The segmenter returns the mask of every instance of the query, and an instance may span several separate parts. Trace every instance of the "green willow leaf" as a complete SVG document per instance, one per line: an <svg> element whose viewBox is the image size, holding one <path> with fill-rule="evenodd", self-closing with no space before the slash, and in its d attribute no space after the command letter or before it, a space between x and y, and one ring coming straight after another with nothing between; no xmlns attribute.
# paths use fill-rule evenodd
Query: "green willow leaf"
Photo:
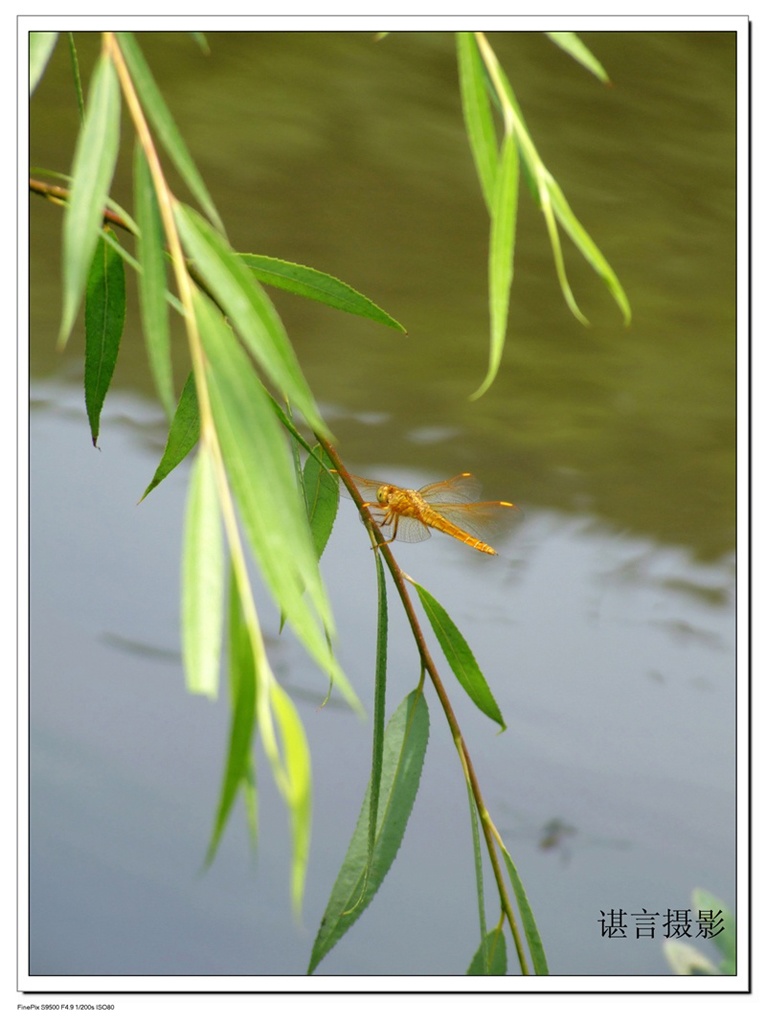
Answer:
<svg viewBox="0 0 766 1023"><path fill-rule="evenodd" d="M364 317L406 333L404 326L365 296L344 282L324 272L302 265L263 255L240 253L240 258L260 282L324 304L348 313Z"/></svg>
<svg viewBox="0 0 766 1023"><path fill-rule="evenodd" d="M272 682L270 689L271 704L280 734L280 746L283 752L284 771L278 773L277 778L290 814L292 843L291 892L294 912L298 917L302 905L309 851L311 826L311 769L309 745L300 718L292 701L276 682Z"/></svg>
<svg viewBox="0 0 766 1023"><path fill-rule="evenodd" d="M58 32L29 32L29 93L31 97L43 75L56 44L58 37Z"/></svg>
<svg viewBox="0 0 766 1023"><path fill-rule="evenodd" d="M478 810L469 778L466 778L467 798L471 827L472 846L477 895L477 904L480 934L485 937L487 931L484 886L484 877L482 853L482 840L480 831ZM489 965L488 957L485 957L485 968Z"/></svg>
<svg viewBox="0 0 766 1023"><path fill-rule="evenodd" d="M507 77L483 35L479 34L480 52L495 88L506 128L511 129L517 145L523 175L538 206L542 209L550 239L559 284L570 311L583 325L589 322L578 307L567 278L557 223L562 225L582 254L602 279L623 313L626 325L630 322L630 307L625 293L618 279L600 251L572 212L560 187L541 160L526 124L519 104ZM569 52L578 48L569 39ZM567 48L567 43L560 38L555 41ZM558 37L569 36L565 32Z"/></svg>
<svg viewBox="0 0 766 1023"><path fill-rule="evenodd" d="M720 909L723 929L711 939L722 956L724 961L721 965L721 972L733 974L736 970L736 921L735 916L727 906L718 898L704 889L695 888L692 893L692 904L698 915L702 912L709 914L713 919Z"/></svg>
<svg viewBox="0 0 766 1023"><path fill-rule="evenodd" d="M713 962L696 948L688 943L674 939L666 939L663 946L664 954L673 973L680 976L718 976L721 972Z"/></svg>
<svg viewBox="0 0 766 1023"><path fill-rule="evenodd" d="M493 51L489 49L484 51L484 60L489 62L487 68L492 70L499 92L496 96L496 100L499 105L501 114L506 126L512 123L522 162L528 164L528 170L532 178L536 178L535 163L541 163L533 143L520 105L508 78ZM494 88L494 83L488 83L488 87Z"/></svg>
<svg viewBox="0 0 766 1023"><path fill-rule="evenodd" d="M86 408L94 447L99 436L101 411L110 385L117 359L125 320L126 301L124 264L122 260L102 235L98 242L87 279L85 309L85 360L84 379Z"/></svg>
<svg viewBox="0 0 766 1023"><path fill-rule="evenodd" d="M506 726L501 713L487 682L467 642L445 610L428 591L418 584L414 583L418 596L448 663L459 683L480 710L504 730Z"/></svg>
<svg viewBox="0 0 766 1023"><path fill-rule="evenodd" d="M225 229L203 180L174 121L133 34L119 31L116 36L146 115L153 127L159 140L192 194L221 232L225 234Z"/></svg>
<svg viewBox="0 0 766 1023"><path fill-rule="evenodd" d="M252 799L256 794L254 779L255 768L252 748L256 719L256 671L252 646L245 622L235 572L230 573L228 621L228 655L231 716L226 764L215 822L205 861L208 866L213 860L241 785L245 786ZM257 835L257 822L255 816L251 817L253 845Z"/></svg>
<svg viewBox="0 0 766 1023"><path fill-rule="evenodd" d="M568 280L557 220L549 190L551 179L545 181L541 179L541 209L549 235L549 239L554 260L554 264L560 288L570 311L582 325L589 326L589 322L580 309L575 298Z"/></svg>
<svg viewBox="0 0 766 1023"><path fill-rule="evenodd" d="M119 143L120 125L120 95L116 72L109 58L102 55L95 68L83 124L78 136L73 164L70 200L65 209L63 229L63 310L58 342L60 348L66 344L76 316L100 234L104 210L114 170Z"/></svg>
<svg viewBox="0 0 766 1023"><path fill-rule="evenodd" d="M365 910L380 887L400 847L418 789L428 740L429 720L427 707L422 691L418 689L407 696L394 713L385 733L376 841L372 861L368 864L368 840L370 808L370 791L368 787L359 818L341 869L336 880L313 947L308 972L313 973L317 966Z"/></svg>
<svg viewBox="0 0 766 1023"><path fill-rule="evenodd" d="M549 175L547 182L547 188L556 218L583 255L603 281L623 314L625 325L629 325L632 317L630 305L626 294L613 270L601 252L572 211L558 183Z"/></svg>
<svg viewBox="0 0 766 1023"><path fill-rule="evenodd" d="M558 46L605 84L609 84L610 78L602 65L574 32L547 32L546 34L552 42Z"/></svg>
<svg viewBox="0 0 766 1023"><path fill-rule="evenodd" d="M523 885L515 865L505 847L501 843L501 850L509 875L516 899L529 950L536 975L548 975L549 971L542 941L540 937L536 922Z"/></svg>
<svg viewBox="0 0 766 1023"><path fill-rule="evenodd" d="M496 928L485 935L468 968L467 975L472 976L498 976L507 974L507 952L505 938L502 928Z"/></svg>
<svg viewBox="0 0 766 1023"><path fill-rule="evenodd" d="M348 700L358 709L359 702L336 661L326 637L334 632L328 600L319 574L317 556L295 479L291 456L279 422L250 360L212 302L198 290L194 297L194 307L207 360L206 376L215 426L231 488L236 499L244 530L264 579L276 603L307 650L342 689Z"/></svg>
<svg viewBox="0 0 766 1023"><path fill-rule="evenodd" d="M339 500L339 488L337 478L331 471L332 463L324 450L319 444L312 449L312 456L306 460L302 474L303 487L310 527L317 555L321 557L331 534L337 512Z"/></svg>
<svg viewBox="0 0 766 1023"><path fill-rule="evenodd" d="M498 160L498 143L489 100L483 66L474 34L470 32L458 32L457 37L458 64L463 111L469 143L487 208L492 211Z"/></svg>
<svg viewBox="0 0 766 1023"><path fill-rule="evenodd" d="M137 145L135 150L134 169L134 193L138 231L137 252L140 269L138 280L141 317L150 365L158 395L170 420L175 404L170 341L170 331L166 290L167 279L165 261L164 237L155 190L143 150Z"/></svg>
<svg viewBox="0 0 766 1023"><path fill-rule="evenodd" d="M181 462L198 442L200 433L200 422L195 383L193 374L190 374L183 389L172 421L163 455L152 480L141 497L141 502Z"/></svg>
<svg viewBox="0 0 766 1023"><path fill-rule="evenodd" d="M385 714L387 679L388 641L388 608L385 571L379 548L375 548L375 557L378 603L375 674L372 763L369 787L368 836L368 854L367 865L368 875L372 868L375 851L381 784L382 780L385 734Z"/></svg>
<svg viewBox="0 0 766 1023"><path fill-rule="evenodd" d="M66 34L68 46L75 92L80 121L84 121L85 109L85 103L80 72L79 59L74 37L74 33L70 30Z"/></svg>
<svg viewBox="0 0 766 1023"><path fill-rule="evenodd" d="M191 37L197 44L202 53L206 56L209 56L211 51L205 34L201 32L196 31L190 33Z"/></svg>
<svg viewBox="0 0 766 1023"><path fill-rule="evenodd" d="M190 478L185 525L182 570L182 607L181 611L184 667L189 691L215 698L218 691L223 620L224 561L220 516L214 469L209 453L203 446L198 454Z"/></svg>
<svg viewBox="0 0 766 1023"><path fill-rule="evenodd" d="M320 436L328 433L283 326L270 300L240 257L232 251L225 240L195 211L179 204L175 208L176 220L184 246L211 295L226 314L251 353L274 384L290 403L300 409L310 427Z"/></svg>
<svg viewBox="0 0 766 1023"><path fill-rule="evenodd" d="M487 374L484 381L471 397L475 399L485 393L495 378L501 362L507 328L509 303L513 276L518 197L519 161L516 143L513 136L507 134L504 138L491 206L491 219L489 265L490 356Z"/></svg>

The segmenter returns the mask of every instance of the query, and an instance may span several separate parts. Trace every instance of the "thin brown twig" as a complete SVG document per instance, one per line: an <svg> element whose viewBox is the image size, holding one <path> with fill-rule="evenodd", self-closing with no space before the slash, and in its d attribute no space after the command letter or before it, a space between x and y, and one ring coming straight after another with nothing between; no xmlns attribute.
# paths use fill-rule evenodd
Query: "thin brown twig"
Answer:
<svg viewBox="0 0 766 1023"><path fill-rule="evenodd" d="M39 195L58 205L65 205L69 203L71 195L70 188L50 183L30 177L29 182L29 189L31 193ZM120 228L131 234L134 234L133 228L120 215L107 207L103 210L102 217L104 222Z"/></svg>
<svg viewBox="0 0 766 1023"><path fill-rule="evenodd" d="M71 198L71 190L64 186L56 185L34 178L29 178L29 189L32 194L39 195L58 206L64 206L68 204ZM135 228L119 214L106 206L102 212L102 219L104 224L110 224L135 237ZM208 287L190 260L184 259L187 271L198 287L220 308L220 304ZM170 251L166 247L165 252Z"/></svg>
<svg viewBox="0 0 766 1023"><path fill-rule="evenodd" d="M503 911L509 923L522 972L529 975L529 969L515 916L506 886L495 842L495 829L483 798L476 773L455 714L443 683L431 656L411 599L405 576L391 552L390 545L385 539L366 502L359 493L350 475L332 444L320 436L319 442L333 463L337 472L355 503L365 523L377 540L401 600L422 661L430 677L444 712L461 761L464 767L478 812Z"/></svg>

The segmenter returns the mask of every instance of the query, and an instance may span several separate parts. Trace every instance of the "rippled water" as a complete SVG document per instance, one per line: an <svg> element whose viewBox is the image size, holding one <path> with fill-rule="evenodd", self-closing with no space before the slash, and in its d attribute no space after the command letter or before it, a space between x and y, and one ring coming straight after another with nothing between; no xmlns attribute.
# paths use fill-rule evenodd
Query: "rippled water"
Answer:
<svg viewBox="0 0 766 1023"><path fill-rule="evenodd" d="M572 284L592 327L576 324L559 294L541 218L523 195L508 345L499 379L482 401L468 402L486 366L486 221L461 124L452 39L440 33L393 35L215 34L206 59L186 36L155 36L142 42L238 248L312 264L347 280L408 326L407 337L280 294L274 297L351 471L413 487L466 470L482 478L488 496L521 504L525 521L494 560L443 537L395 548L401 565L444 603L470 640L509 725L500 737L458 691L454 697L491 811L520 868L555 974L665 973L660 939L607 943L598 932L599 911L685 908L696 885L734 902L734 501L735 467L734 44L726 34L596 33L584 37L615 79L605 90L537 34L515 34L495 40L544 159L622 280L635 312L628 331L594 275L567 249ZM287 823L263 771L260 848L254 865L240 814L209 873L199 874L212 822L226 739L226 708L186 696L178 656L178 557L187 471L181 469L144 504L135 506L163 449L162 420L151 393L133 309L98 451L92 449L82 404L77 337L65 359L56 356L60 212L32 201L32 875L32 968L40 974L301 973L364 792L370 730L335 700L320 712L325 683L266 610L274 666L300 705L315 760L315 829L304 927L288 916ZM404 846L376 902L321 967L339 973L464 973L478 942L466 801L451 741L432 700L432 732L422 787ZM369 707L375 626L374 581L366 537L345 501L323 564L337 619L341 659ZM75 116L62 47L32 106L32 164L68 169ZM401 619L393 617L390 709L417 681L417 660ZM121 178L118 197L129 203L128 178Z"/></svg>

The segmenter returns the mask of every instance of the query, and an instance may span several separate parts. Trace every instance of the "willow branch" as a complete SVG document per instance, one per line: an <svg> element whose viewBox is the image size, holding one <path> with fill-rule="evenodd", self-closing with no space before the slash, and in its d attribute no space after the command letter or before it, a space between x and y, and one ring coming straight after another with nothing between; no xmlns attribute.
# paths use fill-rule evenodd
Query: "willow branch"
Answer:
<svg viewBox="0 0 766 1023"><path fill-rule="evenodd" d="M58 206L63 206L69 203L71 195L70 189L63 186L52 184L35 178L29 177L29 189L32 194L37 194ZM107 207L103 210L102 217L103 221L134 235L132 227L126 222L122 216Z"/></svg>
<svg viewBox="0 0 766 1023"><path fill-rule="evenodd" d="M483 798L476 773L456 717L444 685L430 653L406 583L407 578L398 565L379 527L332 444L320 436L319 441L355 503L365 524L374 536L388 567L408 619L413 636L422 661L435 689L442 707L475 801L500 899L504 913L509 923L523 974L529 974L529 969L515 916L505 883L502 867L496 846L495 837L496 831Z"/></svg>

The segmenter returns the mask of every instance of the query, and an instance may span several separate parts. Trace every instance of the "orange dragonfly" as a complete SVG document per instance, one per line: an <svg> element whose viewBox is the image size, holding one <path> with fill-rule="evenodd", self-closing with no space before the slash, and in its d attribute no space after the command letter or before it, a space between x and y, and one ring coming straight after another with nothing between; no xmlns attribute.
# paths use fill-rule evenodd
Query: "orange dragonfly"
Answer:
<svg viewBox="0 0 766 1023"><path fill-rule="evenodd" d="M472 474L464 473L450 479L430 484L418 490L402 488L388 483L352 476L354 482L388 543L396 539L412 543L420 542L429 538L431 529L436 529L486 554L493 555L498 553L482 538L491 536L518 513L517 505L503 501L477 502L482 487Z"/></svg>

